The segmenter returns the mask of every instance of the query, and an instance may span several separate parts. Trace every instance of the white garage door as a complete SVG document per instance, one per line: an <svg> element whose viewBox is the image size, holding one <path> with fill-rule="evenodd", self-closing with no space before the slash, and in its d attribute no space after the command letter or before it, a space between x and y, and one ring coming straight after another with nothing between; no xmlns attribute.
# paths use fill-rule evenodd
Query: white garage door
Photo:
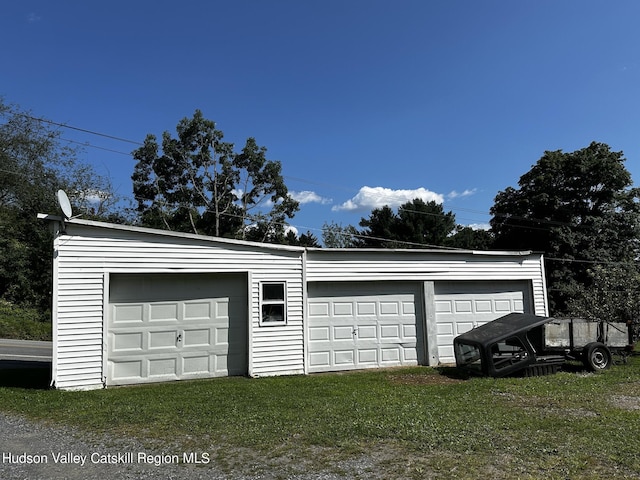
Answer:
<svg viewBox="0 0 640 480"><path fill-rule="evenodd" d="M310 283L309 288L308 313L309 323L309 372L318 372L417 364L424 360L424 338L420 312L420 291L417 285L406 283L351 282L347 283Z"/></svg>
<svg viewBox="0 0 640 480"><path fill-rule="evenodd" d="M435 305L439 362L443 364L455 363L453 348L453 338L476 327L512 312L531 313L527 282L435 282Z"/></svg>
<svg viewBox="0 0 640 480"><path fill-rule="evenodd" d="M110 277L110 311L108 323L107 384L112 385L218 376L247 374L247 294L246 277L242 275L178 274L115 274Z"/></svg>

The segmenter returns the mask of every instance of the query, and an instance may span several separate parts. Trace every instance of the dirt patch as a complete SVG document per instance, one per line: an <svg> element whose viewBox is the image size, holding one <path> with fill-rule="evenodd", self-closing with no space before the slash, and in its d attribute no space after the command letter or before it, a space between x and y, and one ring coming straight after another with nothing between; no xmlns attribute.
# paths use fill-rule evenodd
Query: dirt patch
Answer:
<svg viewBox="0 0 640 480"><path fill-rule="evenodd" d="M611 397L611 404L615 407L626 410L640 410L640 397L634 396L617 395Z"/></svg>
<svg viewBox="0 0 640 480"><path fill-rule="evenodd" d="M463 379L449 377L445 375L432 373L428 374L410 373L402 374L398 373L389 376L389 381L394 384L399 385L414 385L418 386L429 385L439 385L454 384L463 382Z"/></svg>

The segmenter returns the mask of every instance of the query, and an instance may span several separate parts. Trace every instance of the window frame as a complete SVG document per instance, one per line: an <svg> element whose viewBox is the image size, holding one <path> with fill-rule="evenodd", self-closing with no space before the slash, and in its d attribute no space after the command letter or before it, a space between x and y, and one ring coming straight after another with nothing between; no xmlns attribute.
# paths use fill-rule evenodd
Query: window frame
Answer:
<svg viewBox="0 0 640 480"><path fill-rule="evenodd" d="M287 281L266 281L260 283L259 322L259 326L279 326L286 325L288 320L287 303ZM270 306L278 306L282 306L282 320L265 320L264 308ZM282 299L265 299L265 286L274 286L273 285L282 286Z"/></svg>

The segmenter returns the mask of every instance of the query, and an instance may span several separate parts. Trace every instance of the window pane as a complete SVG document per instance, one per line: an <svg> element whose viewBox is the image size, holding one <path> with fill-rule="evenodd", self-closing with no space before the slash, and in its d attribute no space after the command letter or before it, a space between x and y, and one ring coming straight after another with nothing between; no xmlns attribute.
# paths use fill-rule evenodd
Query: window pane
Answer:
<svg viewBox="0 0 640 480"><path fill-rule="evenodd" d="M263 284L263 300L284 300L284 284Z"/></svg>
<svg viewBox="0 0 640 480"><path fill-rule="evenodd" d="M273 304L269 305L262 305L262 322L284 322L284 305L280 304Z"/></svg>

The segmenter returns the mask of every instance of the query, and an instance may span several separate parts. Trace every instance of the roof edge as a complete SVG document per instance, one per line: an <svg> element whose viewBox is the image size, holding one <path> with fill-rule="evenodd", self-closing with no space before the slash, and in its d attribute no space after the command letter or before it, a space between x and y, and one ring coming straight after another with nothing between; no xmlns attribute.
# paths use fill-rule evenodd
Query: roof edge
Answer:
<svg viewBox="0 0 640 480"><path fill-rule="evenodd" d="M437 249L396 249L374 248L325 248L293 246L232 239L221 237L157 229L152 228L88 220L75 217L67 220L58 215L38 213L37 218L41 220L53 222L61 222L68 225L76 225L124 231L170 237L222 243L232 245L251 246L251 247L283 251L323 253L348 252L357 254L366 253L388 253L409 254L424 253L447 254L451 255L460 254L483 256L496 256L503 257L508 256L525 257L533 254L542 255L542 253L529 250L521 251L507 251L456 249L447 248Z"/></svg>
<svg viewBox="0 0 640 480"><path fill-rule="evenodd" d="M445 248L439 249L432 248L426 249L408 249L364 248L321 248L307 247L308 252L343 252L343 251L355 253L374 252L382 252L407 254L414 253L427 253L450 254L462 254L484 256L528 256L534 254L541 254L540 252L536 252L529 250L517 251L478 250Z"/></svg>
<svg viewBox="0 0 640 480"><path fill-rule="evenodd" d="M197 234L157 229L152 228L104 222L75 218L65 220L60 216L38 213L37 218L45 221L58 222L63 222L67 225L75 225L106 229L116 230L153 235L196 240L222 243L232 245L239 245L285 251L303 252L306 248L302 247L240 240Z"/></svg>

